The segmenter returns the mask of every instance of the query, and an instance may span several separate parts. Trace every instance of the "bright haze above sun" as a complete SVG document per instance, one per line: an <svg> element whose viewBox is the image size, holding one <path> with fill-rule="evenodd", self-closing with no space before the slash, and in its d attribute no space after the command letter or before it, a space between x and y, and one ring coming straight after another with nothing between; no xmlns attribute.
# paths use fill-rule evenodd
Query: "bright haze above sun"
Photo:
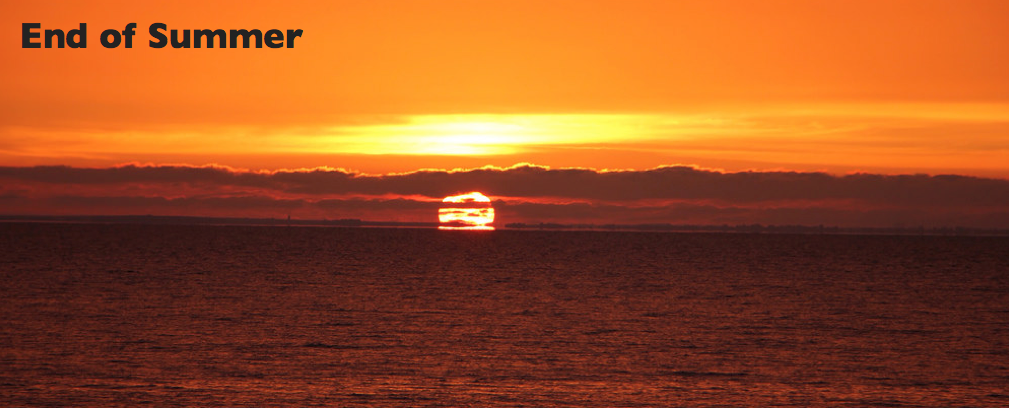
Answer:
<svg viewBox="0 0 1009 408"><path fill-rule="evenodd" d="M493 230L494 212L490 198L479 192L471 192L464 194L446 197L439 211L439 229L448 230Z"/></svg>

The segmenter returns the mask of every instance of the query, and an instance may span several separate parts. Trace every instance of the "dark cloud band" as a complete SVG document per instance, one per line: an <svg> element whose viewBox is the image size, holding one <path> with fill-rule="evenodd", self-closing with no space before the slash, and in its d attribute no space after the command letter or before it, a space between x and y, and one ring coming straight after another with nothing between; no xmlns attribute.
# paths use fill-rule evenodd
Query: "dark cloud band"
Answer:
<svg viewBox="0 0 1009 408"><path fill-rule="evenodd" d="M1009 180L950 175L894 175L860 174L837 176L821 173L783 172L750 172L724 173L685 167L666 167L641 171L602 172L588 169L551 169L533 166L518 166L504 169L486 168L458 171L421 171L401 174L367 175L331 169L265 172L247 172L218 167L160 166L129 166L107 168L80 168L57 166L22 167L0 167L0 178L52 184L120 184L183 183L191 185L249 187L279 192L318 195L362 194L367 195L417 195L438 198L463 191L482 191L493 196L541 198L546 197L614 201L654 199L711 199L734 203L799 200L853 199L882 204L914 205L1009 206Z"/></svg>
<svg viewBox="0 0 1009 408"><path fill-rule="evenodd" d="M442 196L477 190L498 198L494 204L503 220L583 222L663 222L882 225L911 224L1009 227L1009 180L950 175L895 175L861 174L837 176L821 173L779 172L752 172L724 173L685 167L666 167L641 171L598 171L587 169L554 169L525 165L508 168L485 168L455 171L420 171L400 174L368 175L332 169L262 172L239 171L222 167L162 166L126 166L107 168L81 168L57 166L21 167L0 167L0 212L13 213L57 207L64 213L79 209L107 210L172 209L174 214L191 208L195 212L210 209L273 212L280 211L307 211L315 216L331 211L343 216L359 214L361 219L401 212L413 217L435 216Z"/></svg>

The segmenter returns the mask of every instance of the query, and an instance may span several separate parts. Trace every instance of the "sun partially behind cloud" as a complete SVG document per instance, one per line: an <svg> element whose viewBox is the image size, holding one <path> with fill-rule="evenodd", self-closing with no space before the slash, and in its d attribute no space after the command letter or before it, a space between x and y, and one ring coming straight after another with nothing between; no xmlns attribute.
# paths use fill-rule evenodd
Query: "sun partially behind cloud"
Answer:
<svg viewBox="0 0 1009 408"><path fill-rule="evenodd" d="M0 53L0 164L15 166L56 165L104 167L127 163L220 165L257 170L340 167L376 174L531 163L560 168L644 170L666 165L683 164L734 171L801 170L845 174L862 171L886 174L955 174L1009 178L1009 61L1001 51L1009 48L1009 3L994 0L920 1L632 1L291 1L283 8L261 1L108 2L22 2L3 5L4 46ZM300 28L305 34L291 49L151 49L145 27L159 21L173 28ZM133 49L103 49L93 37L89 49L20 49L17 29L25 21L65 30L86 21L92 34L138 22L138 32Z"/></svg>

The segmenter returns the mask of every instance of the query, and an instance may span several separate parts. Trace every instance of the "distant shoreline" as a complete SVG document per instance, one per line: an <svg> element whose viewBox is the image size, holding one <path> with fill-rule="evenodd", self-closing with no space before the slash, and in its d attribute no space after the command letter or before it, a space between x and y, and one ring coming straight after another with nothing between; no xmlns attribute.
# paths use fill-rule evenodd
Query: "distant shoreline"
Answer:
<svg viewBox="0 0 1009 408"><path fill-rule="evenodd" d="M767 234L842 235L967 236L1009 236L1009 229L992 229L965 227L855 227L750 224L740 225L637 224L570 224L548 223L510 223L497 227L498 230L527 231L667 232L674 233L734 233ZM438 229L439 222L372 221L356 219L319 220L313 219L219 217L135 215L116 216L102 215L0 215L0 223L56 223L81 224L187 225L284 227L288 226L364 228L423 228Z"/></svg>

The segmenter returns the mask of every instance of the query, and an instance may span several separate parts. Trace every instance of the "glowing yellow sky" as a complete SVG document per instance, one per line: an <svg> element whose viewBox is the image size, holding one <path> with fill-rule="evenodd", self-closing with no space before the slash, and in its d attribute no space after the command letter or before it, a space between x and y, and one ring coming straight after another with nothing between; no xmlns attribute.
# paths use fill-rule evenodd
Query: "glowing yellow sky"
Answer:
<svg viewBox="0 0 1009 408"><path fill-rule="evenodd" d="M640 169L679 163L731 170L757 169L947 173L1009 177L1009 29L1009 3L1001 1L523 1L292 1L279 8L268 2L41 2L4 4L0 19L4 27L0 74L0 165L55 164L105 166L126 162L221 164L242 168L344 167L373 173L533 162L551 166ZM303 28L304 34L294 49L151 49L146 27L160 21L172 28ZM88 50L17 48L23 22L40 22L44 28L73 28L82 21L89 24ZM134 49L103 49L97 40L99 31L138 23Z"/></svg>

